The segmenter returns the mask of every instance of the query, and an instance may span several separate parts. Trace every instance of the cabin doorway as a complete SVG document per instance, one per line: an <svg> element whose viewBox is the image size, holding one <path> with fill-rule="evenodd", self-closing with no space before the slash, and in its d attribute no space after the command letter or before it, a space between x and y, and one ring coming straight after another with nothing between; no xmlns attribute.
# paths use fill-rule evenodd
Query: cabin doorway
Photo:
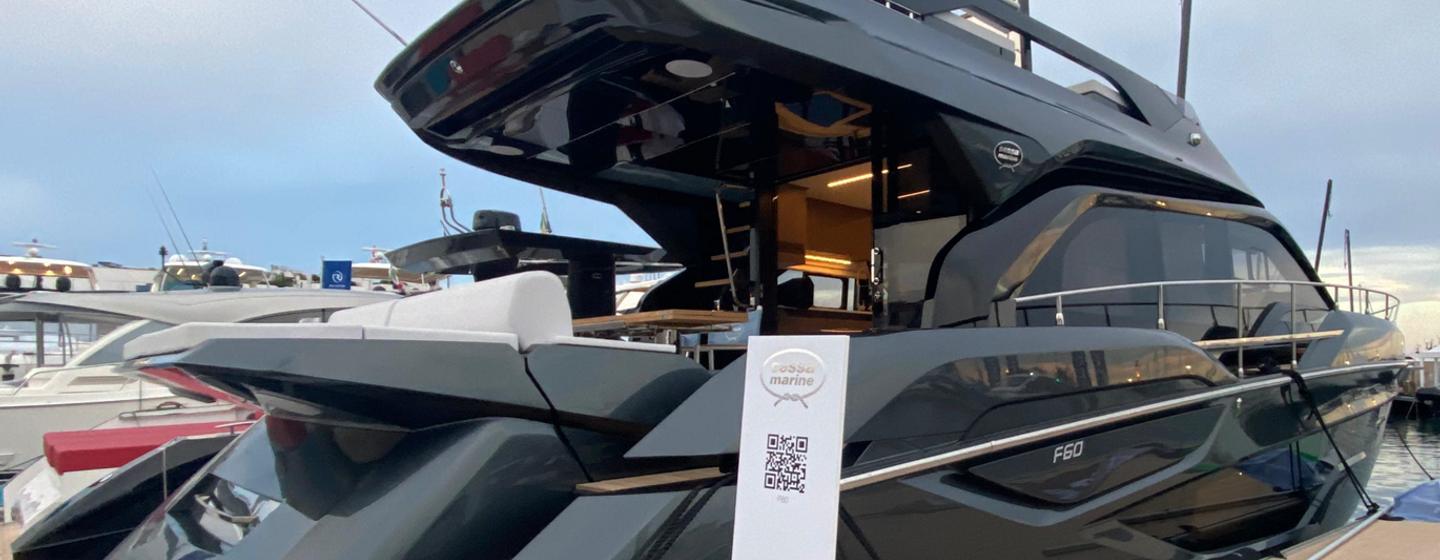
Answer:
<svg viewBox="0 0 1440 560"><path fill-rule="evenodd" d="M930 267L945 244L965 227L969 212L959 178L967 169L958 169L932 145L933 126L946 126L932 112L918 119L902 113L876 114L866 102L830 92L817 92L807 104L776 104L779 171L771 191L757 190L772 205L760 214L773 216L773 284L762 287L773 291L776 311L768 331L780 334L846 333L920 326ZM795 163L814 154L794 146L823 144L842 134L856 148L848 159L810 168Z"/></svg>

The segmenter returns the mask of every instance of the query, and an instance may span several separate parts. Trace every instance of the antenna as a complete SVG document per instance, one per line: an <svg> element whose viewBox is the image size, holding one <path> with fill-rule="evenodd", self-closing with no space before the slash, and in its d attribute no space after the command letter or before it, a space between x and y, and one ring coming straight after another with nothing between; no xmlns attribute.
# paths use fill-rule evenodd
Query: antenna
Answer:
<svg viewBox="0 0 1440 560"><path fill-rule="evenodd" d="M404 47L408 45L406 41L397 33L367 8L358 0L351 0L351 2L361 10L371 19L383 29L387 32Z"/></svg>
<svg viewBox="0 0 1440 560"><path fill-rule="evenodd" d="M37 238L32 238L32 240L28 242L12 242L13 247L14 246L26 248L26 256L32 258L36 258L40 256L40 249L54 249L56 246L39 242Z"/></svg>
<svg viewBox="0 0 1440 560"><path fill-rule="evenodd" d="M373 244L368 247L362 247L362 250L368 252L370 255L370 263L388 263L388 260L385 256L389 249L383 249Z"/></svg>
<svg viewBox="0 0 1440 560"><path fill-rule="evenodd" d="M1184 98L1186 94L1191 14L1191 0L1182 0L1181 11L1181 33L1176 97Z"/></svg>
<svg viewBox="0 0 1440 560"><path fill-rule="evenodd" d="M182 238L186 241L187 247L193 256L195 252L182 223L175 210L166 190L153 166L150 169L155 182L163 196L173 218L182 234Z"/></svg>
<svg viewBox="0 0 1440 560"><path fill-rule="evenodd" d="M171 231L168 227L168 223L165 219L163 213L160 209L150 190L143 187L141 187L145 193L151 204L152 208L155 212L168 238L175 253L179 253L180 249ZM162 266L163 269L163 261Z"/></svg>
<svg viewBox="0 0 1440 560"><path fill-rule="evenodd" d="M1330 206L1333 187L1333 179L1327 179L1326 192L1322 212L1322 218L1320 226L1319 240L1317 244L1317 249L1315 257L1314 268L1317 273L1319 272L1324 239L1327 222L1330 214Z"/></svg>
<svg viewBox="0 0 1440 560"><path fill-rule="evenodd" d="M537 186L542 206L541 220L539 226L540 233L545 234L551 234L552 230L548 214L548 207L545 200L544 193L544 188Z"/></svg>
<svg viewBox="0 0 1440 560"><path fill-rule="evenodd" d="M444 235L452 235L451 228L455 229L454 234L464 234L467 230L460 223L454 215L453 205L453 201L448 192L448 188L446 182L446 173L443 167L439 172L441 182L440 201L441 220ZM449 214L446 213L448 208Z"/></svg>

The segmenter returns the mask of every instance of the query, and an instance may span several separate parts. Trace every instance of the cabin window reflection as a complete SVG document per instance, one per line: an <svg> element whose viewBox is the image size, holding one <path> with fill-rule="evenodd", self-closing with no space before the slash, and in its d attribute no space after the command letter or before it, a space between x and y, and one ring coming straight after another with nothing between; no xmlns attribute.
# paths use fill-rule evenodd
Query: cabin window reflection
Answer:
<svg viewBox="0 0 1440 560"><path fill-rule="evenodd" d="M1306 282L1310 280L1294 257L1272 233L1249 224L1173 212L1110 207L1094 209L1079 218L1040 262L1023 288L1023 295L1155 281L1207 280L1278 281ZM1236 284L1220 284L1165 287L1165 327L1196 340L1209 340L1290 333L1290 285L1246 284L1240 292L1238 309ZM1067 325L1154 328L1158 325L1158 288L1149 287L1114 290L1066 297L1064 311ZM1316 288L1300 286L1295 288L1297 331L1314 331L1329 308ZM1026 325L1054 325L1054 301L1047 300L1021 306L1019 320Z"/></svg>

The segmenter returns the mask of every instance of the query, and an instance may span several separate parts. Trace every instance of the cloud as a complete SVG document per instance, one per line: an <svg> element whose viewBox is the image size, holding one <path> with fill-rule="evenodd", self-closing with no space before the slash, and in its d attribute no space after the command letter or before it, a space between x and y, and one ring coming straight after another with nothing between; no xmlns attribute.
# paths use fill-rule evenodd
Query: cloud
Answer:
<svg viewBox="0 0 1440 560"><path fill-rule="evenodd" d="M1355 247L1352 251L1354 285L1390 293L1401 300L1399 325L1406 335L1407 347L1412 348L1430 339L1440 343L1440 248L1432 245L1397 245L1387 246ZM1323 281L1343 285L1350 283L1344 264L1342 241L1338 240L1323 255L1320 274ZM1343 310L1349 303L1349 291L1341 291L1337 299ZM1382 306L1380 298L1374 298L1373 309Z"/></svg>

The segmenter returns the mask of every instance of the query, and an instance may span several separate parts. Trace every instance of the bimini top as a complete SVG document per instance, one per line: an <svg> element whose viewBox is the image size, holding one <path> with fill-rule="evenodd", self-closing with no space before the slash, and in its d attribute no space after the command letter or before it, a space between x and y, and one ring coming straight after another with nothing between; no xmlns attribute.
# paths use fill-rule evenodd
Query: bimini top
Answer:
<svg viewBox="0 0 1440 560"><path fill-rule="evenodd" d="M673 249L664 212L640 210L641 202L661 205L678 193L710 198L718 188L730 197L745 198L744 185L775 148L747 131L759 128L759 109L775 105L780 130L778 176L798 175L861 158L883 112L926 111L939 116L925 126L951 128L955 151L971 164L960 173L984 186L984 202L993 209L1031 186L1046 187L1095 175L1115 176L1157 194L1259 205L1204 133L1189 105L1116 63L997 0L919 0L878 3L872 0L665 0L556 0L544 2L464 2L401 53L378 78L377 88L421 138L439 150L489 170L619 206L668 250ZM1015 65L1013 54L956 23L958 9L989 27L1023 35L1096 73L1102 79L1065 88Z"/></svg>
<svg viewBox="0 0 1440 560"><path fill-rule="evenodd" d="M200 321L219 322L243 322L299 312L343 309L398 298L393 294L376 292L277 288L260 290L208 290L156 293L68 293L34 292L0 301L0 320L28 320L37 316L76 315L119 316L177 324Z"/></svg>

